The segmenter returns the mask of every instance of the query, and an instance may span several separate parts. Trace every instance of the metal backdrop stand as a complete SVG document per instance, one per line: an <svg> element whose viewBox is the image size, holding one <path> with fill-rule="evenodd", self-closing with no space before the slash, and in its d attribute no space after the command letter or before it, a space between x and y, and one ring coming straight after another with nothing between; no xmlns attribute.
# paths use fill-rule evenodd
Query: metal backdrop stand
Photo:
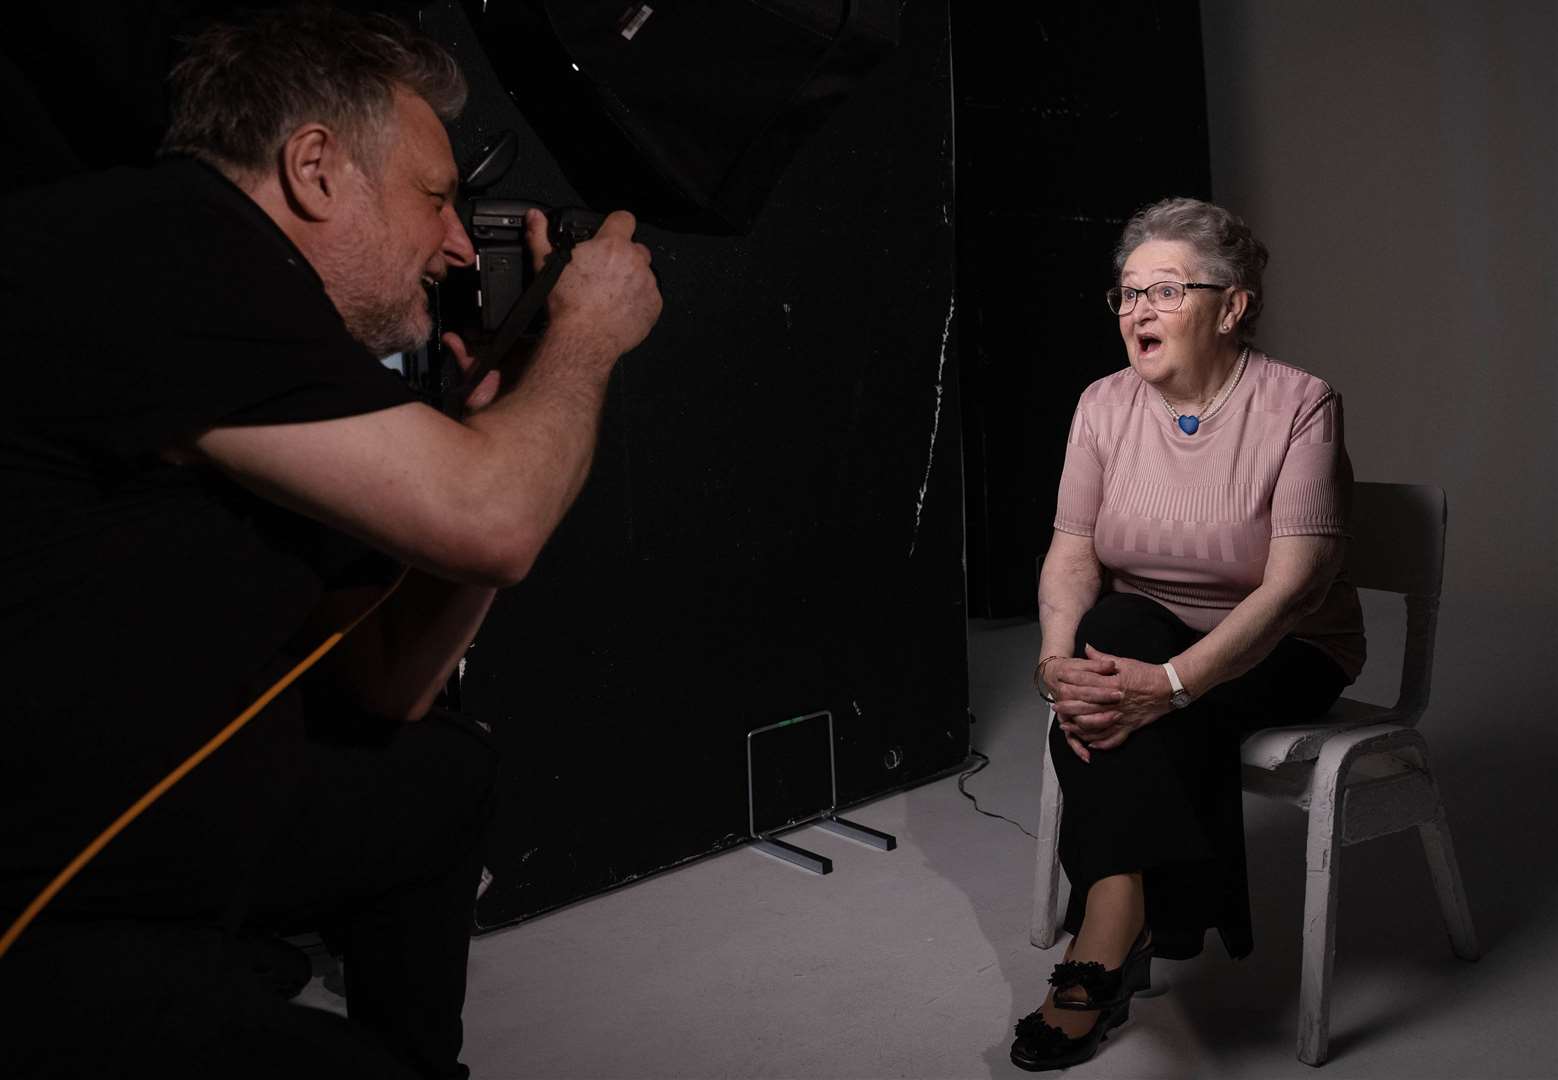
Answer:
<svg viewBox="0 0 1558 1080"><path fill-rule="evenodd" d="M755 849L819 874L830 874L833 868L831 859L778 839L778 834L813 825L882 851L890 851L896 849L896 838L892 835L869 828L839 817L836 812L838 803L833 718L830 709L791 718L747 732L747 760L749 816L749 832ZM829 807L813 817L760 833L756 828L754 791L753 738L758 735L819 718L827 718L830 789Z"/></svg>

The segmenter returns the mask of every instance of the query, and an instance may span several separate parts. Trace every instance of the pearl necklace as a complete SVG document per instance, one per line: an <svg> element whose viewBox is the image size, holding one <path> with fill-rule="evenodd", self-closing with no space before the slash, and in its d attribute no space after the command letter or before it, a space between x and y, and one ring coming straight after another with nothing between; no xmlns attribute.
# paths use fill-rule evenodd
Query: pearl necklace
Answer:
<svg viewBox="0 0 1558 1080"><path fill-rule="evenodd" d="M1176 411L1165 396L1158 390L1160 398L1180 429L1187 435L1194 435L1203 421L1211 419L1224 405L1241 379L1246 366L1250 349L1246 346L1242 350L1234 373L1214 399L1212 405L1204 415L1181 414Z"/></svg>

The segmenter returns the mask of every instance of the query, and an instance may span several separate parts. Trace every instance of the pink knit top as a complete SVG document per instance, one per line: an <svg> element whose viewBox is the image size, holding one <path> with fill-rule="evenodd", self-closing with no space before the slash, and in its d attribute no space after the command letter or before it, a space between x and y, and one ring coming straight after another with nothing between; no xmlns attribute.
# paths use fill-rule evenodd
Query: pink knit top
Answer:
<svg viewBox="0 0 1558 1080"><path fill-rule="evenodd" d="M1070 430L1054 525L1057 530L1091 538L1112 590L1145 595L1165 605L1194 630L1209 631L1261 583L1271 538L1298 535L1346 536L1352 476L1344 444L1341 399L1323 380L1252 350L1243 376L1225 404L1192 435L1182 433L1158 392L1129 367L1095 382L1082 393ZM1293 633L1331 655L1352 681L1366 658L1358 594L1342 575L1334 581L1321 608L1304 619Z"/></svg>

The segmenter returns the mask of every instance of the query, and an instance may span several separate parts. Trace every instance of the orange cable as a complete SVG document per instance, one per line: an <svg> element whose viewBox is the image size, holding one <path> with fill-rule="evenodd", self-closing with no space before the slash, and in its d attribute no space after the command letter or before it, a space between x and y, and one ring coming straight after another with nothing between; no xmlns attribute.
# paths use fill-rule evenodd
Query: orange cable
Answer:
<svg viewBox="0 0 1558 1080"><path fill-rule="evenodd" d="M277 696L321 659L386 600L398 588L406 575L403 569L393 584L345 628L332 634L214 736L144 794L84 848L40 891L0 938L0 958L4 955L45 906L110 842L153 803L232 737Z"/></svg>

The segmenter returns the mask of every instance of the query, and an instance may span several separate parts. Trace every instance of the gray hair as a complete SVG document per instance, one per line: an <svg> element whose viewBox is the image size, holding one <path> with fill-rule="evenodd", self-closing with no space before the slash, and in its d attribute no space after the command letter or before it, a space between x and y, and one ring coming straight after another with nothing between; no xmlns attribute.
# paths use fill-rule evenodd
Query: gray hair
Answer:
<svg viewBox="0 0 1558 1080"><path fill-rule="evenodd" d="M1196 272L1219 284L1232 285L1249 293L1249 301L1239 327L1239 341L1247 343L1253 339L1256 321L1263 308L1262 276L1269 258L1268 250L1241 219L1223 208L1204 201L1182 197L1163 200L1138 210L1126 224L1114 254L1114 274L1117 282L1129 255L1142 244L1151 240L1186 242L1194 251L1200 264Z"/></svg>
<svg viewBox="0 0 1558 1080"><path fill-rule="evenodd" d="M401 88L422 98L445 122L457 116L467 99L466 81L450 54L432 40L383 15L358 16L323 5L257 13L241 21L212 25L189 40L187 54L171 71L172 121L159 153L188 153L231 175L253 175L271 167L278 150L296 128L311 121L327 124L342 138L351 157L372 180L380 176L395 130L395 92Z"/></svg>

